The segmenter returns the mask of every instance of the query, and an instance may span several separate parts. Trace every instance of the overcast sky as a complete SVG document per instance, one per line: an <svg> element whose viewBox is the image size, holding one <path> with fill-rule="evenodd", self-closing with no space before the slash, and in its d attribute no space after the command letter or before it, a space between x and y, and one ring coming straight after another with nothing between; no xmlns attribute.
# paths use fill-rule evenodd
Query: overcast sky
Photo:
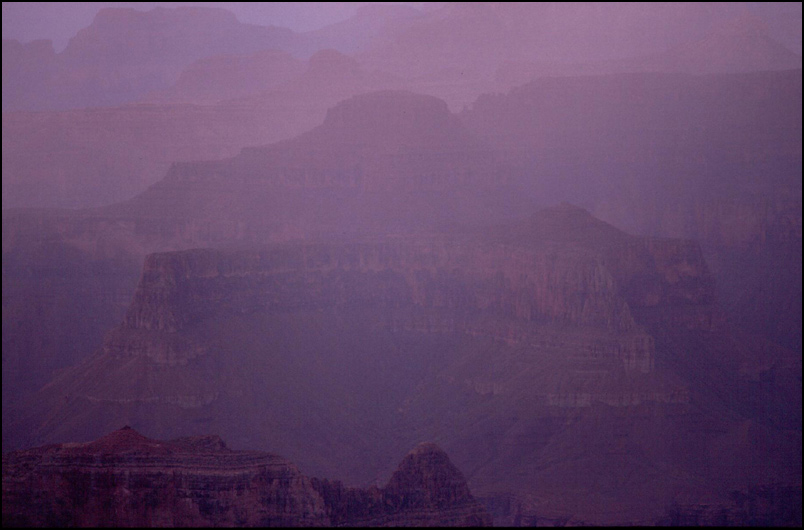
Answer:
<svg viewBox="0 0 804 530"><path fill-rule="evenodd" d="M170 7L185 5L220 7L233 12L240 21L255 24L284 26L301 32L319 28L331 23L347 19L354 14L358 7L367 2L149 2L2 2L2 38L16 39L25 42L38 39L52 39L57 51L61 51L73 35L91 23L96 13L104 7L130 7L145 11L157 6ZM425 2L392 2L420 7Z"/></svg>

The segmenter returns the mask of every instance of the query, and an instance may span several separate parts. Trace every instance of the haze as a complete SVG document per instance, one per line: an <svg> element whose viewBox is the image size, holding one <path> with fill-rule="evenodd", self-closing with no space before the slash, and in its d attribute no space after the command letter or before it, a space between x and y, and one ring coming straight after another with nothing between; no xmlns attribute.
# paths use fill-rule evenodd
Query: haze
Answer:
<svg viewBox="0 0 804 530"><path fill-rule="evenodd" d="M4 38L27 42L40 39L52 40L57 51L63 50L69 39L82 29L90 25L99 10L110 7L131 8L141 11L151 10L156 7L173 8L181 6L192 6L227 9L236 15L241 22L265 26L272 25L286 27L299 32L310 31L345 20L354 15L360 6L371 4L364 2L317 2L313 3L293 2L2 2L2 29ZM421 9L431 9L439 4L390 2L396 4L412 6Z"/></svg>
<svg viewBox="0 0 804 530"><path fill-rule="evenodd" d="M802 106L801 3L3 3L3 526L535 525L801 525Z"/></svg>

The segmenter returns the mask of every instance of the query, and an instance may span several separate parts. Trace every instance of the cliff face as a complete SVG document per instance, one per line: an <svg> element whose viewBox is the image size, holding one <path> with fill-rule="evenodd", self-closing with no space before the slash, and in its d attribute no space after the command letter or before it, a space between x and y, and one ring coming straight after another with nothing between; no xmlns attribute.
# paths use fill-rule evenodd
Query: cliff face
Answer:
<svg viewBox="0 0 804 530"><path fill-rule="evenodd" d="M699 248L688 241L635 239L591 218L585 211L567 205L542 213L526 223L498 229L508 235L500 240L496 231L479 239L468 237L393 238L374 242L285 244L259 251L228 252L203 250L151 255L146 259L142 278L122 327L107 339L107 351L122 350L121 337L141 331L168 338L185 328L222 315L260 312L319 311L369 306L392 316L385 326L390 329L489 336L512 344L533 342L535 326L548 324L583 328L588 336L598 330L601 334L587 346L592 357L608 352L628 370L651 371L654 357L652 341L632 315L635 308L645 323L656 321L652 314L671 319L671 326L710 331L719 318L714 306L713 285ZM165 358L165 347L144 348L162 362L184 362L178 352Z"/></svg>
<svg viewBox="0 0 804 530"><path fill-rule="evenodd" d="M3 455L3 526L10 526L334 526L423 526L485 526L491 524L491 518L472 496L462 475L442 451L432 444L428 446L429 459L420 457L421 448L415 449L403 462L394 478L384 490L344 488L340 484L306 477L290 462L271 454L229 450L218 436L201 436L162 441L146 438L127 426L93 442L59 444ZM395 480L403 472L406 476L435 476L438 480Z"/></svg>
<svg viewBox="0 0 804 530"><path fill-rule="evenodd" d="M556 321L574 325L599 326L627 332L637 329L626 303L618 293L612 275L594 255L573 255L558 249L533 250L499 247L485 247L471 243L436 240L429 242L401 240L371 244L285 244L260 252L227 253L219 251L200 250L151 255L146 260L141 283L125 321L125 327L175 332L224 310L237 313L259 310L319 309L361 304L380 308L405 306L462 311L488 311L515 321Z"/></svg>

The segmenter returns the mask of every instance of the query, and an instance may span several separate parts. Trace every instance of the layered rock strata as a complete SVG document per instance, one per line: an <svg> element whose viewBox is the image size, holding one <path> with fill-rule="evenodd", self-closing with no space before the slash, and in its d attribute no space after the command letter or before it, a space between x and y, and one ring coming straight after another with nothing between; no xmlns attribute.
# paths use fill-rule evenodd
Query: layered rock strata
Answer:
<svg viewBox="0 0 804 530"><path fill-rule="evenodd" d="M538 214L526 223L506 226L507 240L495 232L477 237L388 238L364 242L282 244L255 251L194 250L150 255L145 262L141 281L121 328L107 337L106 352L122 351L119 336L162 336L162 349L136 348L164 363L186 362L170 353L171 337L190 326L222 314L247 314L256 312L321 311L336 308L373 307L387 315L387 329L489 336L510 344L551 342L548 334L533 335L536 325L555 324L600 331L596 340L574 349L579 359L614 355L627 370L651 372L653 364L653 342L631 313L637 308L641 319L653 312L678 327L711 330L719 318L714 306L714 287L699 248L690 241L633 238L591 217L581 209L566 205Z"/></svg>
<svg viewBox="0 0 804 530"><path fill-rule="evenodd" d="M352 355L339 349L353 336L377 336L379 352L401 362L409 355L395 345L404 337L428 343L417 346L427 351L440 341L452 348L478 348L481 343L495 350L501 370L489 371L482 360L465 361L456 349L448 361L438 356L416 360L419 372L409 381L411 393L424 373L432 376L451 365L440 377L448 384L480 396L526 395L540 406L559 409L588 408L597 403L627 407L646 402L684 403L689 399L684 386L655 373L656 344L647 326L668 321L677 328L708 332L717 322L712 283L699 249L689 241L634 238L598 221L580 208L565 205L540 213L526 221L452 236L391 237L357 240L282 243L255 250L200 249L152 254L146 258L139 286L121 325L109 331L96 355L49 385L25 413L28 428L17 422L11 432L26 433L25 445L71 437L86 438L97 436L83 424L53 420L78 406L113 421L118 407L125 407L130 421L145 414L139 407L166 407L179 415L163 425L178 425L196 415L211 418L206 409L268 399L254 388L236 386L239 376L254 379L263 370L273 379L278 369L323 376L339 355ZM311 351L331 352L319 363L287 367L310 354L296 351L295 341L279 348L275 343L283 335L276 326L285 320L310 331L312 337L326 337L322 330L338 327L333 346L315 345ZM393 365L381 364L365 375L391 374ZM245 333L257 334L248 344L237 346ZM328 378L337 385L352 375ZM239 374L243 363L257 372ZM182 432L167 430L159 435L169 437ZM465 373L454 367L474 366ZM390 410L405 409L401 401Z"/></svg>
<svg viewBox="0 0 804 530"><path fill-rule="evenodd" d="M403 460L385 488L358 489L345 487L339 482L313 480L313 486L325 500L328 515L334 526L486 526L491 524L491 518L471 494L463 474L450 461L447 455L436 444L421 442Z"/></svg>
<svg viewBox="0 0 804 530"><path fill-rule="evenodd" d="M470 493L463 476L435 444L420 444L405 458L386 488L348 489L339 482L307 478L291 463L275 455L250 451L231 451L218 436L185 437L169 441L151 440L127 426L93 442L57 444L3 455L3 526L142 526L489 526L492 520Z"/></svg>

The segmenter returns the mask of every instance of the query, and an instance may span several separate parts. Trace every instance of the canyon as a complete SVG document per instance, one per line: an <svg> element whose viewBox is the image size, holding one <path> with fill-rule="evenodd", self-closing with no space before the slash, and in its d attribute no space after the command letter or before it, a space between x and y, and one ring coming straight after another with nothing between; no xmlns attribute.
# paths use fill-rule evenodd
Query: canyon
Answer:
<svg viewBox="0 0 804 530"><path fill-rule="evenodd" d="M68 314L76 292L95 304L97 317L82 328L94 331L71 344L34 342L59 335L38 330L4 354L4 448L94 439L123 422L167 440L192 432L224 432L235 447L285 454L309 475L341 477L347 484L365 487L386 481L394 467L387 455L400 454L423 438L440 443L466 472L470 487L503 520L564 520L612 524L634 520L657 521L675 500L727 505L731 491L746 491L755 484L793 483L800 414L800 357L787 347L735 331L702 247L690 240L631 236L570 204L537 210L552 195L549 172L531 183L521 150L490 147L471 117L456 117L438 98L386 90L354 97L330 109L322 125L292 140L246 149L229 160L175 163L163 179L135 198L109 207L79 210L4 210L4 267L5 319L23 339L31 310L51 304L52 294L31 305L30 292L42 285L29 269L30 256L57 271L72 262L73 277L56 274L50 286L66 289L53 314ZM50 366L39 355L34 368L23 352L32 346L54 349ZM771 445L775 455L746 476L741 469ZM59 320L37 319L38 324L63 329ZM107 287L98 283L97 272L109 270ZM717 466L692 455L717 455Z"/></svg>
<svg viewBox="0 0 804 530"><path fill-rule="evenodd" d="M768 411L752 409L751 396L759 396L748 380L735 390L744 362L716 303L714 284L699 247L691 241L632 237L566 203L537 213L527 220L447 234L347 237L271 244L260 250L202 249L158 253L147 256L136 292L121 324L106 334L102 347L86 361L66 370L11 412L4 438L9 445L29 446L61 440L91 440L121 420L167 439L194 429L226 433L232 444L253 450L267 447L294 460L307 475L342 477L345 483L367 487L385 481L394 469L387 456L425 439L437 440L467 472L468 483L490 510L501 503L516 507L520 520L563 518L569 505L575 521L618 523L621 512L656 522L681 488L686 498L726 504L729 494L769 480L794 481L789 463L799 439L788 420L768 425ZM764 391L770 408L795 400L796 382L779 379ZM760 475L743 476L742 463L760 458L755 447L775 446L775 457L764 456ZM605 477L619 477L617 485L590 499L590 488ZM699 454L718 454L721 464L704 466ZM691 474L706 487L697 490L679 477ZM781 361L771 354L772 364L756 367L756 375ZM650 470L657 460L665 463L660 473ZM499 470L514 467L519 473L501 475ZM574 495L564 486L574 476Z"/></svg>
<svg viewBox="0 0 804 530"><path fill-rule="evenodd" d="M353 17L311 32L252 25L222 9L105 9L58 54L49 41L3 41L3 525L478 525L725 524L801 525L801 71L800 4L709 5L486 4L430 6L363 6Z"/></svg>

